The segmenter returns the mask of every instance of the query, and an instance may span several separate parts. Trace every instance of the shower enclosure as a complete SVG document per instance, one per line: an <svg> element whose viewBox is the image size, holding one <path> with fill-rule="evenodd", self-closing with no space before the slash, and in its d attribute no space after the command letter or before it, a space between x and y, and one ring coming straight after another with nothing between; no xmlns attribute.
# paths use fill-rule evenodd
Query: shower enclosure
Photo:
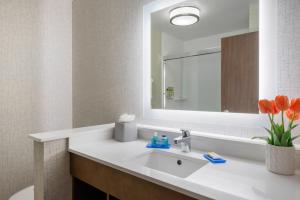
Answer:
<svg viewBox="0 0 300 200"><path fill-rule="evenodd" d="M162 96L163 108L173 110L191 110L214 111L221 112L221 50L217 48L203 50L192 54L187 54L179 56L168 56L163 59Z"/></svg>

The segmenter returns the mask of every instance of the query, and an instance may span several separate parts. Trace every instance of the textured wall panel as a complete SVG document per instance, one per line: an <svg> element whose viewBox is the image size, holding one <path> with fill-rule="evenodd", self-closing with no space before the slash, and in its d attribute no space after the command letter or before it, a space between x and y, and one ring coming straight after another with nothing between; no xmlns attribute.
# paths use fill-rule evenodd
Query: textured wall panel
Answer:
<svg viewBox="0 0 300 200"><path fill-rule="evenodd" d="M300 97L300 0L278 0L278 66L279 70L278 77L278 89L279 93L286 94L292 97Z"/></svg>
<svg viewBox="0 0 300 200"><path fill-rule="evenodd" d="M68 139L64 139L43 143L34 142L34 157L35 163L34 174L35 196L35 200L72 200L72 179L70 173L70 162L68 150Z"/></svg>
<svg viewBox="0 0 300 200"><path fill-rule="evenodd" d="M74 127L93 125L101 124L111 122L117 119L118 115L124 112L134 113L141 117L142 109L142 4L149 1L142 0L91 0L87 1L83 0L75 0L73 3L73 110L74 114L73 117Z"/></svg>
<svg viewBox="0 0 300 200"><path fill-rule="evenodd" d="M72 200L72 179L70 173L70 162L68 148L68 139L63 139L65 140L61 140L45 143L44 145L45 149L44 150L44 175L46 176L45 180L47 184L45 187L45 200Z"/></svg>
<svg viewBox="0 0 300 200"><path fill-rule="evenodd" d="M11 195L17 191L25 187L33 184L33 147L32 142L27 137L29 133L72 127L72 37L72 10L71 0L1 0L0 3L0 200L6 200Z"/></svg>
<svg viewBox="0 0 300 200"><path fill-rule="evenodd" d="M37 66L34 60L36 54L37 44L33 41L37 34L37 28L35 19L38 15L37 9L33 6L24 1L8 1L0 1L0 199L6 200L14 192L21 189L26 186L32 184L32 143L27 139L26 135L32 131L33 124L32 119L32 103L31 105L33 80L32 68Z"/></svg>
<svg viewBox="0 0 300 200"><path fill-rule="evenodd" d="M300 0L278 0L278 92L289 96L293 98L300 97ZM300 134L300 128L298 127L295 133ZM300 138L295 142L300 144Z"/></svg>

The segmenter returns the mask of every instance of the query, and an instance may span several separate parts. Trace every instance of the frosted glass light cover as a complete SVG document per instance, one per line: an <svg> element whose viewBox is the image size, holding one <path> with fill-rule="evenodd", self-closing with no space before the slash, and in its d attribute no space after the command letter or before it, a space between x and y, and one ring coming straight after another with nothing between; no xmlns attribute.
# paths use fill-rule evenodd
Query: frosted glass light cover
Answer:
<svg viewBox="0 0 300 200"><path fill-rule="evenodd" d="M170 11L170 20L171 24L177 25L180 26L185 26L194 24L198 22L199 20L200 15L200 11L198 8L189 6L185 6L187 7L179 7L174 9Z"/></svg>

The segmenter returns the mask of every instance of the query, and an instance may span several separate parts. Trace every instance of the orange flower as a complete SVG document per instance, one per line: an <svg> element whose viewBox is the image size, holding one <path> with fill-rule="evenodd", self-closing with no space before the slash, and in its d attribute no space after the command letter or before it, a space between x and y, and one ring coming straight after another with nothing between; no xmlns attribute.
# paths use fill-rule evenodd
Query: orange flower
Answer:
<svg viewBox="0 0 300 200"><path fill-rule="evenodd" d="M286 110L289 108L289 100L287 96L276 96L275 100L277 108L281 111L285 111Z"/></svg>
<svg viewBox="0 0 300 200"><path fill-rule="evenodd" d="M292 98L291 103L290 109L295 112L298 113L300 113L300 98L295 98L297 99L293 99Z"/></svg>
<svg viewBox="0 0 300 200"><path fill-rule="evenodd" d="M276 103L274 100L272 100L270 101L272 106L272 110L271 113L273 114L277 114L281 111L277 108Z"/></svg>
<svg viewBox="0 0 300 200"><path fill-rule="evenodd" d="M286 112L286 114L287 118L291 120L295 120L295 121L300 119L300 113L296 113L296 112L290 109L289 108Z"/></svg>
<svg viewBox="0 0 300 200"><path fill-rule="evenodd" d="M258 105L260 112L263 113L271 114L273 110L272 104L271 101L270 101L266 99L262 99L264 100L259 100Z"/></svg>

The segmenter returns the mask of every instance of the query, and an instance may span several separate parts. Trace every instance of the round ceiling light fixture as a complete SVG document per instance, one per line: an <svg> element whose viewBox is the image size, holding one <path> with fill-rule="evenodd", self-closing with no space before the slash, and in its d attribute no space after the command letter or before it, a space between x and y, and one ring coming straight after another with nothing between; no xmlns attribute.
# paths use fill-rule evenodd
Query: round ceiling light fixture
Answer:
<svg viewBox="0 0 300 200"><path fill-rule="evenodd" d="M198 22L200 18L200 9L196 7L190 6L181 6L183 7L178 7L171 10L170 13L170 23L174 25L181 26L186 26L194 24Z"/></svg>

